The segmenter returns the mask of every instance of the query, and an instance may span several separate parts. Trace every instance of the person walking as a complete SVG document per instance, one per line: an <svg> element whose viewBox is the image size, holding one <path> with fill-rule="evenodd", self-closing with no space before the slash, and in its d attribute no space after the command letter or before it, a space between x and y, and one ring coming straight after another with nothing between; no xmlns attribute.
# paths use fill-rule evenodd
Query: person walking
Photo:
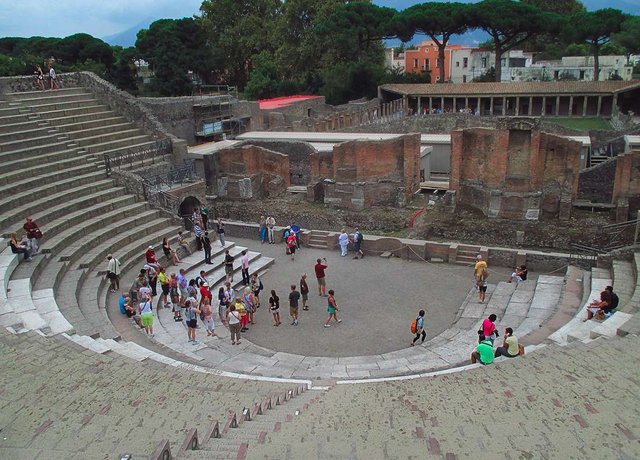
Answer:
<svg viewBox="0 0 640 460"><path fill-rule="evenodd" d="M250 284L251 291L255 299L255 304L256 308L259 308L261 304L260 301L260 292L264 287L260 279L259 278L257 273L253 273L255 274L251 275Z"/></svg>
<svg viewBox="0 0 640 460"><path fill-rule="evenodd" d="M228 301L227 296L225 292L225 288L220 286L218 293L218 309L219 317L222 323L226 325L227 317L227 311Z"/></svg>
<svg viewBox="0 0 640 460"><path fill-rule="evenodd" d="M230 329L232 345L239 345L241 342L241 322L239 313L236 310L235 304L231 304L229 307L229 311L227 314L226 319Z"/></svg>
<svg viewBox="0 0 640 460"><path fill-rule="evenodd" d="M354 250L355 254L353 258L355 259L362 258L364 257L364 253L362 249L361 250L361 246L363 239L363 235L361 231L356 226L355 231L353 237Z"/></svg>
<svg viewBox="0 0 640 460"><path fill-rule="evenodd" d="M246 249L242 251L241 256L241 270L243 282L243 285L246 286L250 284L249 267L249 257Z"/></svg>
<svg viewBox="0 0 640 460"><path fill-rule="evenodd" d="M193 231L195 236L196 244L196 249L199 251L203 249L203 242L204 232L198 213L198 218L194 221L193 226ZM206 251L205 253L205 258L206 256Z"/></svg>
<svg viewBox="0 0 640 460"><path fill-rule="evenodd" d="M316 278L317 279L319 296L326 296L326 286L325 271L328 265L326 258L320 259L319 257L315 266L314 267Z"/></svg>
<svg viewBox="0 0 640 460"><path fill-rule="evenodd" d="M340 244L341 253L341 257L346 257L348 254L348 249L349 237L347 233L346 232L345 228L342 228L341 232L338 238L339 246Z"/></svg>
<svg viewBox="0 0 640 460"><path fill-rule="evenodd" d="M281 323L280 319L279 304L279 298L276 293L275 290L271 290L271 296L269 299L269 307L274 319L274 326L278 327Z"/></svg>
<svg viewBox="0 0 640 460"><path fill-rule="evenodd" d="M275 243L274 234L274 228L276 224L275 220L272 216L268 216L265 221L267 230L267 235L269 244L273 244Z"/></svg>
<svg viewBox="0 0 640 460"><path fill-rule="evenodd" d="M290 314L292 321L291 325L298 326L299 306L299 300L301 296L299 292L296 289L296 284L291 285L291 291L289 295Z"/></svg>
<svg viewBox="0 0 640 460"><path fill-rule="evenodd" d="M225 245L225 233L224 224L221 218L218 218L216 225L218 237L220 241L222 247L226 246Z"/></svg>
<svg viewBox="0 0 640 460"><path fill-rule="evenodd" d="M422 336L421 343L424 343L426 336L426 332L424 328L424 320L425 312L424 310L420 310L416 319L416 335L411 344L411 346L414 346L416 341Z"/></svg>
<svg viewBox="0 0 640 460"><path fill-rule="evenodd" d="M153 330L153 324L154 320L152 310L152 302L151 297L147 295L143 295L142 299L139 305L139 311L141 319L141 324L145 331L148 336L154 337Z"/></svg>
<svg viewBox="0 0 640 460"><path fill-rule="evenodd" d="M226 282L233 282L233 272L234 270L233 265L234 261L234 257L230 255L230 252L228 248L226 251L225 249L225 257L224 261L226 278Z"/></svg>
<svg viewBox="0 0 640 460"><path fill-rule="evenodd" d="M215 328L215 324L213 316L213 313L211 305L211 297L205 299L201 308L204 328L207 333L207 336L211 336L216 337Z"/></svg>
<svg viewBox="0 0 640 460"><path fill-rule="evenodd" d="M297 247L297 239L295 235L292 231L290 231L286 239L287 248L289 252L291 260L295 260L295 254Z"/></svg>
<svg viewBox="0 0 640 460"><path fill-rule="evenodd" d="M50 62L48 66L49 72L49 76L50 90L55 90L59 89L59 87L56 80L56 74L52 64Z"/></svg>
<svg viewBox="0 0 640 460"><path fill-rule="evenodd" d="M186 320L188 337L188 341L194 345L198 343L196 339L197 323L197 316L201 313L193 299L188 299L185 303L185 316Z"/></svg>
<svg viewBox="0 0 640 460"><path fill-rule="evenodd" d="M205 263L208 264L212 264L211 257L211 251L212 249L211 242L208 231L205 231L203 236L202 237L202 244L204 252L205 259Z"/></svg>
<svg viewBox="0 0 640 460"><path fill-rule="evenodd" d="M476 282L476 289L478 290L479 298L479 302L483 303L486 297L488 270L487 262L483 260L482 255L477 255L477 261L474 267L474 275Z"/></svg>
<svg viewBox="0 0 640 460"><path fill-rule="evenodd" d="M243 291L243 299L245 307L245 310L248 316L247 322L253 325L256 324L255 320L256 304L255 299L249 287L246 287Z"/></svg>
<svg viewBox="0 0 640 460"><path fill-rule="evenodd" d="M110 280L111 292L115 292L120 289L119 284L119 279L121 271L120 265L120 261L116 258L109 254L107 257L108 264L107 271L107 278Z"/></svg>
<svg viewBox="0 0 640 460"><path fill-rule="evenodd" d="M300 282L299 283L300 291L302 299L302 304L303 310L307 311L309 310L308 301L309 288L306 279L308 274L304 273L301 276Z"/></svg>
<svg viewBox="0 0 640 460"><path fill-rule="evenodd" d="M329 290L328 303L328 317L323 327L327 328L331 326L330 322L332 318L336 320L338 324L343 321L337 317L337 313L339 310L334 295L334 290Z"/></svg>
<svg viewBox="0 0 640 460"><path fill-rule="evenodd" d="M200 215L203 226L203 228L206 232L208 229L208 209L203 203L200 208Z"/></svg>

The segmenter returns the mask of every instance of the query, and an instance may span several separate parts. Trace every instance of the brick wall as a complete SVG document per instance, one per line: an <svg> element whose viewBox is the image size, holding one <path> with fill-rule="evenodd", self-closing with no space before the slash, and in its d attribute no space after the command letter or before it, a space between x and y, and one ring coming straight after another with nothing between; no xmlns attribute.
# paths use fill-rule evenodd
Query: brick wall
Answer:
<svg viewBox="0 0 640 460"><path fill-rule="evenodd" d="M286 155L253 145L242 145L240 146L221 150L211 155L206 155L203 159L207 189L221 198L238 199L264 198L282 193L290 184L289 159Z"/></svg>
<svg viewBox="0 0 640 460"><path fill-rule="evenodd" d="M310 197L324 196L324 202L347 208L360 209L376 205L402 206L419 186L419 163L420 137L416 133L382 141L351 141L336 145L331 153L319 152L313 153L310 157L313 193L309 193ZM316 190L316 184L325 179L323 195Z"/></svg>
<svg viewBox="0 0 640 460"><path fill-rule="evenodd" d="M511 129L494 130L479 128L452 131L452 147L450 188L456 192L457 203L468 205L483 211L486 216L515 219L537 219L542 212L556 217L565 212L564 205L576 197L580 162L580 144L550 134L527 130L526 126L516 125Z"/></svg>
<svg viewBox="0 0 640 460"><path fill-rule="evenodd" d="M631 151L617 157L615 176L613 190L613 202L619 206L617 221L626 221L630 215L635 216L640 207L640 151Z"/></svg>
<svg viewBox="0 0 640 460"><path fill-rule="evenodd" d="M310 183L312 173L311 168L310 157L316 150L309 144L305 142L293 141L260 141L252 140L245 143L262 147L269 150L287 155L289 159L290 175L290 181L291 185L301 185L305 186Z"/></svg>
<svg viewBox="0 0 640 460"><path fill-rule="evenodd" d="M598 203L611 203L613 196L613 188L616 171L616 167L617 157L597 165L583 170L580 173L578 188L578 199L590 201Z"/></svg>

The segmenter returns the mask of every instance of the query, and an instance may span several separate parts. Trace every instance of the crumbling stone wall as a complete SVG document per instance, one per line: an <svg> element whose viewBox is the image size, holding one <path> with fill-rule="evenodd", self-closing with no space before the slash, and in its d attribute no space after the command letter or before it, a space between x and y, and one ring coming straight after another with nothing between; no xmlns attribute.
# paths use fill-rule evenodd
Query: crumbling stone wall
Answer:
<svg viewBox="0 0 640 460"><path fill-rule="evenodd" d="M489 217L537 220L541 213L555 217L569 217L572 201L577 196L580 161L580 143L530 129L531 125L515 120L510 128L497 130L476 128L452 131L452 168L449 188L455 191L457 203L471 206L480 210Z"/></svg>
<svg viewBox="0 0 640 460"><path fill-rule="evenodd" d="M311 182L311 165L309 159L312 153L317 152L309 143L297 141L261 141L251 140L246 143L258 146L287 155L289 157L290 177L290 181L291 185L296 185L305 186Z"/></svg>
<svg viewBox="0 0 640 460"><path fill-rule="evenodd" d="M351 141L336 145L331 154L315 153L310 156L311 172L314 179L310 185L309 197L323 196L324 202L352 209L362 209L376 205L402 206L419 186L419 161L420 135L413 134L382 141ZM323 182L323 194L318 194L316 184Z"/></svg>
<svg viewBox="0 0 640 460"><path fill-rule="evenodd" d="M614 183L613 188L613 203L617 205L616 216L616 221L621 222L626 221L630 215L634 216L640 208L640 150L635 150L622 154L617 157Z"/></svg>
<svg viewBox="0 0 640 460"><path fill-rule="evenodd" d="M216 195L220 198L235 199L241 199L264 198L282 193L290 185L289 156L254 145L242 145L222 150L203 158L206 184L209 192Z"/></svg>

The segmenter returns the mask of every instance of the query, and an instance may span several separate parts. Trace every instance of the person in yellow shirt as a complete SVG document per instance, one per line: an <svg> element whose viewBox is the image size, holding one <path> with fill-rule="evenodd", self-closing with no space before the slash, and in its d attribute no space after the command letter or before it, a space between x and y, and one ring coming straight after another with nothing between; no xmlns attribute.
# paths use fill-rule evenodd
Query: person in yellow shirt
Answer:
<svg viewBox="0 0 640 460"><path fill-rule="evenodd" d="M484 303L487 288L487 284L486 279L488 275L488 269L487 262L483 260L482 255L477 255L477 261L474 267L474 275L476 283L476 287L478 291L479 295L479 299L480 303Z"/></svg>
<svg viewBox="0 0 640 460"><path fill-rule="evenodd" d="M170 281L168 276L165 271L164 267L160 267L158 276L158 280L161 286L162 292L161 298L163 302L164 308L169 308L172 303L168 301L168 297L170 290Z"/></svg>

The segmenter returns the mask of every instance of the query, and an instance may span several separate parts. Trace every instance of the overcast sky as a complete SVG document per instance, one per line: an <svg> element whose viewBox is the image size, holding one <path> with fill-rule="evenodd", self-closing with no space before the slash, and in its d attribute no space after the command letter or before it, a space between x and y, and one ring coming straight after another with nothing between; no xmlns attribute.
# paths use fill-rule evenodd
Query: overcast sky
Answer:
<svg viewBox="0 0 640 460"><path fill-rule="evenodd" d="M139 24L162 18L176 18L189 17L197 14L202 0L0 0L0 37L13 36L27 37L32 36L62 37L81 32L87 33L100 38L121 32ZM585 0L589 6L598 8L608 6L621 7L638 15L640 0ZM374 0L375 4L402 9L414 3L421 3L421 0ZM473 2L478 0L461 0L467 2Z"/></svg>

